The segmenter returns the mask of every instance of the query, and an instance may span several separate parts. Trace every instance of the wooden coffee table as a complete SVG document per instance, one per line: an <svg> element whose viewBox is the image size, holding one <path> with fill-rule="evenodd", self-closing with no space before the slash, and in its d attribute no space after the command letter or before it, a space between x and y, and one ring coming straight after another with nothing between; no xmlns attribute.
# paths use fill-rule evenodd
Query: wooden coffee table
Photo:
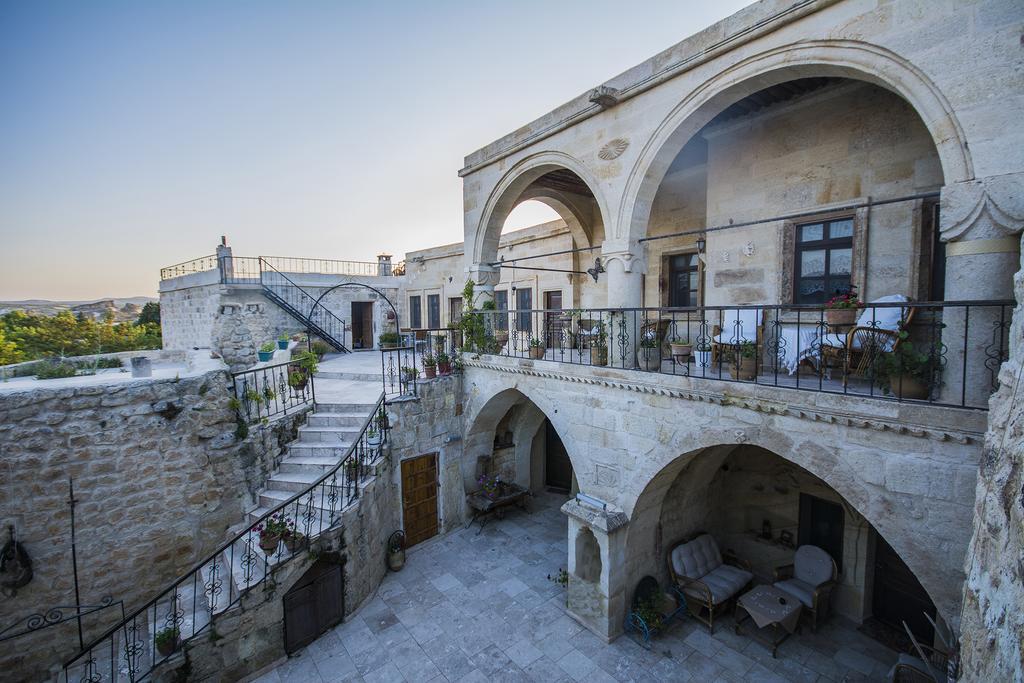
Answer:
<svg viewBox="0 0 1024 683"><path fill-rule="evenodd" d="M470 493L467 497L467 503L474 512L473 516L467 524L466 528L470 527L474 522L480 520L479 534L492 516L503 517L504 509L510 506L517 506L527 511L527 499L531 495L530 491L515 484L509 484L503 482L497 494L493 498L480 491Z"/></svg>
<svg viewBox="0 0 1024 683"><path fill-rule="evenodd" d="M734 612L736 634L742 634L745 630L747 635L767 646L775 659L777 649L790 635L796 631L802 609L802 605L796 597L769 585L761 585L744 594L737 599Z"/></svg>

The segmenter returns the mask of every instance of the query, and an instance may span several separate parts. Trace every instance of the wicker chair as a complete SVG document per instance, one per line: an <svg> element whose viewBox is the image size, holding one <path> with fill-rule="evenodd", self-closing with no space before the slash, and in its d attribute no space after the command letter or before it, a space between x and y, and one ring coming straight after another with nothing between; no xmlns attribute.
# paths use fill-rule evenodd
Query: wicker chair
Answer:
<svg viewBox="0 0 1024 683"><path fill-rule="evenodd" d="M685 603L689 613L708 627L713 634L715 618L728 610L735 598L750 586L753 576L748 563L728 553L724 557L713 538L709 534L699 533L693 537L675 544L668 553L668 567L674 591Z"/></svg>
<svg viewBox="0 0 1024 683"><path fill-rule="evenodd" d="M828 615L831 591L837 583L838 571L835 561L826 551L814 545L803 545L798 548L794 557L794 563L776 568L774 572L774 587L784 591L799 599L805 608L805 614L809 614L812 622L812 630L816 632L818 624Z"/></svg>
<svg viewBox="0 0 1024 683"><path fill-rule="evenodd" d="M897 662L888 673L888 680L893 683L938 683L945 680L945 675L947 671L948 655L940 650L935 648L916 643L915 644L928 658L927 664L919 657L904 653L900 653ZM929 667L940 678L936 679L929 671Z"/></svg>
<svg viewBox="0 0 1024 683"><path fill-rule="evenodd" d="M832 333L821 336L822 370L827 365L837 365L842 368L844 388L851 374L864 376L878 354L895 351L900 343L900 331L910 326L916 311L915 307L871 307L875 303L893 303L906 302L907 298L901 295L889 295L868 303L856 324L845 334Z"/></svg>
<svg viewBox="0 0 1024 683"><path fill-rule="evenodd" d="M600 335L600 328L603 321L590 319L581 319L577 321L576 341L580 350L587 349L591 347L593 343Z"/></svg>

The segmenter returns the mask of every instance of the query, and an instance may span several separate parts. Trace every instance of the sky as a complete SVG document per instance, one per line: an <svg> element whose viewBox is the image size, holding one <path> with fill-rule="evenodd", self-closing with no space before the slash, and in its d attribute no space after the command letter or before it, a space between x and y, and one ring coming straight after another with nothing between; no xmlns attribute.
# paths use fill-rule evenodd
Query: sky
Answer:
<svg viewBox="0 0 1024 683"><path fill-rule="evenodd" d="M632 6L613 0L429 2L93 1L0 1L0 300L71 299L156 295L160 267L211 253L223 234L237 255L274 255L363 260L462 240L462 182L457 173L468 154L746 5L746 0L652 0ZM550 219L550 209L529 201L510 216L506 230Z"/></svg>

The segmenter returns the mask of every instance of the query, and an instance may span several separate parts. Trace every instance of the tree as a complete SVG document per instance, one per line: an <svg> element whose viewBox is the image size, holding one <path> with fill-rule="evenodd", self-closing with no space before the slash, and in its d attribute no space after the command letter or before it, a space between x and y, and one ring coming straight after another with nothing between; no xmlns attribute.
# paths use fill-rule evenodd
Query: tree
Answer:
<svg viewBox="0 0 1024 683"><path fill-rule="evenodd" d="M147 302L143 307L137 320L135 325L143 325L149 323L160 325L160 304L157 302Z"/></svg>
<svg viewBox="0 0 1024 683"><path fill-rule="evenodd" d="M23 358L23 354L19 351L15 342L6 339L4 328L0 325L0 365L5 365L20 362Z"/></svg>

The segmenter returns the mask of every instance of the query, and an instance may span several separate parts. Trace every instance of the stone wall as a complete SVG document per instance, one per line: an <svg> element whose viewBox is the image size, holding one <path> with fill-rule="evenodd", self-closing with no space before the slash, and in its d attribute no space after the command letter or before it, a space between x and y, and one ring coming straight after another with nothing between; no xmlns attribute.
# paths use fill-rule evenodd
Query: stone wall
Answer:
<svg viewBox="0 0 1024 683"><path fill-rule="evenodd" d="M253 496L281 456L282 446L294 432L299 416L266 428L254 428L245 442L236 442L234 413L228 408L228 375L223 370L177 379L131 381L116 385L96 385L6 393L0 397L0 524L14 526L18 539L33 559L35 578L2 605L5 625L57 605L74 604L71 562L68 478L74 478L77 552L82 604L98 604L105 595L124 602L127 611L135 608L224 542L226 529L241 522L245 510L254 504ZM71 623L13 641L0 651L0 668L21 681L41 678L48 668L77 652L77 637ZM115 607L84 618L87 641L121 616Z"/></svg>
<svg viewBox="0 0 1024 683"><path fill-rule="evenodd" d="M989 425L979 472L975 508L974 532L966 559L967 578L964 589L961 645L963 681L997 681L1024 680L1024 575L1024 426L1024 306L1018 305L1013 318L1010 357L1000 370L1000 388L990 401ZM1024 303L1024 269L1015 274L1016 300Z"/></svg>
<svg viewBox="0 0 1024 683"><path fill-rule="evenodd" d="M161 282L159 297L161 317L161 327L163 348L169 350L186 350L196 348L213 348L214 321L219 310L221 286L215 281L205 283L191 284L183 282L175 289L170 288L170 281ZM186 276L175 280L184 280L198 276Z"/></svg>

